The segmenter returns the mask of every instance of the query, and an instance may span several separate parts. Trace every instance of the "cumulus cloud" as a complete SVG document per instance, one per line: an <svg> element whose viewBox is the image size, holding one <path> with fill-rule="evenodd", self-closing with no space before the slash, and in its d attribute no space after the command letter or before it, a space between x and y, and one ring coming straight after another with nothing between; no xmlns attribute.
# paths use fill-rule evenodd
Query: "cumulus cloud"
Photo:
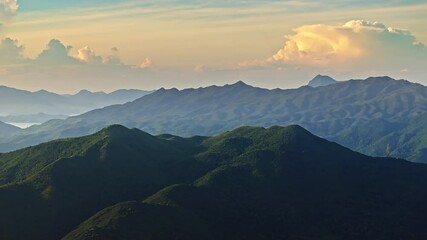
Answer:
<svg viewBox="0 0 427 240"><path fill-rule="evenodd" d="M112 48L109 56L103 57L96 54L95 50L88 46L78 49L66 45L59 40L55 39L50 40L46 46L36 58L28 58L24 56L24 47L16 40L10 38L6 38L0 41L0 73L2 84L16 86L16 84L31 85L37 86L41 82L46 83L50 86L76 88L72 83L79 82L80 86L87 84L94 86L100 86L98 80L106 81L112 84L118 79L123 79L136 82L143 76L153 73L150 71L140 71L139 68L148 69L154 66L152 61L148 58L144 60L142 64L138 65L128 65L121 62L118 48ZM32 82L27 80L32 78Z"/></svg>
<svg viewBox="0 0 427 240"><path fill-rule="evenodd" d="M22 45L19 45L18 41L14 40L10 38L4 38L0 43L0 64L15 64L20 63L25 60L23 56L23 52L24 48Z"/></svg>
<svg viewBox="0 0 427 240"><path fill-rule="evenodd" d="M38 62L46 64L57 65L70 64L74 64L78 62L74 57L70 56L70 50L73 48L70 46L66 46L60 41L56 39L52 39L48 44L46 48L39 55L36 60Z"/></svg>
<svg viewBox="0 0 427 240"><path fill-rule="evenodd" d="M124 65L121 60L118 48L114 47L109 50L111 50L111 54L103 61L105 63L103 64L112 65Z"/></svg>
<svg viewBox="0 0 427 240"><path fill-rule="evenodd" d="M303 65L342 65L346 63L352 63L364 59L368 59L370 64L378 64L383 65L384 62L392 63L388 57L393 56L400 59L409 61L420 54L426 54L426 47L422 44L417 42L415 37L407 30L389 27L382 23L359 20L352 20L339 26L321 24L313 25L306 25L295 29L293 35L286 36L286 40L283 48L266 61L270 63L277 63Z"/></svg>
<svg viewBox="0 0 427 240"><path fill-rule="evenodd" d="M86 46L83 48L79 49L77 55L74 57L81 61L92 64L102 64L103 60L104 59L100 56L97 56L94 50L87 46Z"/></svg>
<svg viewBox="0 0 427 240"><path fill-rule="evenodd" d="M1 22L10 20L13 16L15 16L19 7L17 0L0 0L0 20Z"/></svg>
<svg viewBox="0 0 427 240"><path fill-rule="evenodd" d="M147 69L154 68L154 64L152 60L148 58L145 58L143 62L138 66L136 66L140 69Z"/></svg>
<svg viewBox="0 0 427 240"><path fill-rule="evenodd" d="M22 63L24 62L29 64L38 65L52 66L52 68L62 66L76 65L85 66L93 65L106 66L117 66L130 69L137 68L145 69L154 67L153 62L147 57L141 64L136 66L132 65L127 65L122 62L119 55L119 50L116 48L111 48L111 53L105 58L99 55L91 48L87 46L76 50L74 54L72 53L73 47L66 45L59 40L55 39L50 40L45 49L34 59L25 58L23 54L24 47L16 40L10 38L6 38L0 41L0 66Z"/></svg>

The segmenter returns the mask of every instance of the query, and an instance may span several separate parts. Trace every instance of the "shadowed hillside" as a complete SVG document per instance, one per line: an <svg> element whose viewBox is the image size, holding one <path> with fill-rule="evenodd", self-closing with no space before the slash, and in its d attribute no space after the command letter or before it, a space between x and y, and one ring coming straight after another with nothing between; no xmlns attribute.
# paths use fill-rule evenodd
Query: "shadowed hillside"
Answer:
<svg viewBox="0 0 427 240"><path fill-rule="evenodd" d="M0 213L0 239L58 239L67 235L66 239L278 239L311 239L319 236L325 239L424 239L427 235L425 220L427 209L422 202L427 198L427 166L396 159L376 158L368 157L317 137L298 126L262 128L258 127L242 127L211 138L204 137L182 138L171 135L153 136L136 129L129 129L119 126L111 126L93 135L80 138L59 140L11 153L0 155Z"/></svg>

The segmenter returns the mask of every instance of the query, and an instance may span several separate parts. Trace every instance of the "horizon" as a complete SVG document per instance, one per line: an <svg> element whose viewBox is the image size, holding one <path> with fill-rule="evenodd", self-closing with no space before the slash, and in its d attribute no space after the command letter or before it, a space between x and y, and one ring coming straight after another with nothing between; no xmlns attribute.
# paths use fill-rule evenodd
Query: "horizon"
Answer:
<svg viewBox="0 0 427 240"><path fill-rule="evenodd" d="M332 76L336 79L363 79L373 76L390 76L397 79L405 79L426 85L427 44L427 31L423 26L427 25L427 3L419 0L405 1L348 1L344 4L330 0L320 3L313 1L261 1L257 0L230 2L221 0L211 4L197 0L185 1L164 0L160 1L117 0L61 1L0 0L0 84L20 89L32 90L45 89L52 92L69 93L83 89L108 92L121 88L140 89L176 88L180 89L229 84L240 80L252 85L270 89L277 88L285 89L298 87L317 74Z"/></svg>
<svg viewBox="0 0 427 240"><path fill-rule="evenodd" d="M362 79L363 78L336 79L328 75L318 74L312 78L307 80L306 83L299 86L288 88L273 87L271 88L254 85L247 82L243 80L237 80L233 82L221 84L213 84L204 86L190 87L176 88L178 87L162 87L155 89L149 89L127 88L121 88L113 89L109 91L101 91L86 89L81 89L74 92L57 92L42 88L33 90L29 89L22 89L8 86L4 85L0 85L0 87L21 91L26 91L30 93L36 93L46 91L46 92L64 96L73 96L77 95L82 92L87 92L95 94L99 93L104 94L110 94L121 90L128 91L137 90L135 91L155 92L161 89L169 90L176 89L180 91L192 89L196 89L212 87L223 87L236 84L241 82L248 86L264 89L271 90L279 89L282 90L290 90L297 89L308 86L309 82L313 80L318 76L325 77L329 77L336 81L340 83L348 81L362 81L367 80L371 78L389 78L395 81L407 81L411 83L418 84L423 86L427 86L424 84L411 81L412 80L394 78L390 76L370 76L366 78Z"/></svg>

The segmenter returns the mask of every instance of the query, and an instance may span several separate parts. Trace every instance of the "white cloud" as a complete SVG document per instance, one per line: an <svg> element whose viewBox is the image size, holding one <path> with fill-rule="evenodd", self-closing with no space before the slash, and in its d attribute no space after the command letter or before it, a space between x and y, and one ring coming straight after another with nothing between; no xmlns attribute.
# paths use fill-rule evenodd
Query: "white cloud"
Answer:
<svg viewBox="0 0 427 240"><path fill-rule="evenodd" d="M66 46L60 41L56 39L52 39L48 44L46 48L39 55L35 60L40 63L46 64L57 65L65 65L74 64L78 63L77 59L73 58L75 57L70 56L70 51L72 48L72 46Z"/></svg>
<svg viewBox="0 0 427 240"><path fill-rule="evenodd" d="M35 87L42 83L50 87L60 89L74 89L79 87L73 82L80 81L81 86L120 86L125 83L140 84L149 84L150 88L159 86L161 81L168 81L171 88L178 81L182 81L180 86L196 86L202 82L207 85L243 79L257 85L269 87L297 87L317 73L330 74L340 79L357 78L363 78L372 75L389 75L395 78L403 78L425 83L425 66L427 66L427 50L426 46L418 42L414 35L406 30L390 27L382 23L357 20L353 20L339 25L328 25L324 24L306 25L296 28L292 34L287 36L283 47L272 56L260 60L244 62L230 66L220 63L216 65L203 64L188 68L171 66L162 68L157 71L156 66L150 58L146 58L141 64L129 65L122 62L117 48L112 48L110 55L100 56L95 53L96 46L74 49L57 40L52 40L36 59L25 58L22 54L23 46L15 40L5 39L0 45L0 72L3 82L13 85L19 83L25 86L31 82ZM146 79L155 79L159 81L143 81ZM140 69L151 69L145 72ZM99 84L102 79L103 83Z"/></svg>
<svg viewBox="0 0 427 240"><path fill-rule="evenodd" d="M426 47L416 41L415 37L408 31L396 28L389 27L382 23L359 20L352 20L340 26L328 25L322 24L302 26L294 30L295 34L287 36L284 47L271 57L267 62L276 63L317 66L315 65L326 66L330 65L339 66L347 64L351 65L364 59L369 60L365 63L382 66L386 63L394 63L390 57L395 57L405 61L411 61L411 58L416 59L419 54L426 54Z"/></svg>
<svg viewBox="0 0 427 240"><path fill-rule="evenodd" d="M15 64L20 63L25 60L23 56L23 52L24 48L22 45L19 45L18 41L14 40L10 38L4 38L0 43L0 64L6 64L4 65L11 64Z"/></svg>
<svg viewBox="0 0 427 240"><path fill-rule="evenodd" d="M91 65L110 66L115 65L117 66L130 67L124 64L123 64L119 56L119 51L115 47L111 49L111 54L105 58L96 54L94 50L88 46L86 46L77 50L76 54L72 55L72 51L73 47L64 45L62 42L56 39L52 39L48 44L46 48L39 55L35 60L35 62L57 66L60 65Z"/></svg>
<svg viewBox="0 0 427 240"><path fill-rule="evenodd" d="M146 59L137 67L140 69L147 69L154 68L155 65L154 64L152 60L148 58L144 58Z"/></svg>
<svg viewBox="0 0 427 240"><path fill-rule="evenodd" d="M19 7L17 0L0 0L0 21L5 21L9 20L14 16L15 16Z"/></svg>
<svg viewBox="0 0 427 240"><path fill-rule="evenodd" d="M139 65L127 65L122 62L119 55L119 51L116 47L111 48L111 54L105 58L96 54L94 50L88 46L78 49L74 55L72 55L72 51L73 47L65 45L59 40L55 39L50 40L45 49L34 59L25 58L23 54L24 46L19 44L19 42L10 38L6 38L0 41L0 66L7 67L7 65L27 63L27 64L38 65L42 64L46 66L51 66L51 68L56 68L62 66L68 66L72 65L87 66L93 65L106 66L113 66L131 69L135 68L144 69L153 68L155 65L151 59L147 58Z"/></svg>
<svg viewBox="0 0 427 240"><path fill-rule="evenodd" d="M114 47L109 50L111 50L111 54L104 60L103 61L104 64L109 65L124 65L121 60L118 48Z"/></svg>
<svg viewBox="0 0 427 240"><path fill-rule="evenodd" d="M103 60L104 59L100 56L98 56L96 55L94 50L87 46L83 47L84 48L79 49L77 55L74 57L81 61L92 64L102 64Z"/></svg>
<svg viewBox="0 0 427 240"><path fill-rule="evenodd" d="M112 48L110 55L105 58L96 54L94 50L88 46L75 50L72 46L68 46L56 39L51 40L36 58L26 58L23 54L24 47L16 40L7 38L0 41L0 75L2 84L18 87L21 83L24 86L40 86L40 85L58 88L68 88L76 90L83 86L104 86L98 82L103 81L111 85L120 86L119 79L137 84L141 77L153 74L153 71L141 71L138 69L151 69L155 66L149 58L145 59L141 65L127 65L122 62L119 56L119 52L117 48ZM79 83L74 86L73 83Z"/></svg>

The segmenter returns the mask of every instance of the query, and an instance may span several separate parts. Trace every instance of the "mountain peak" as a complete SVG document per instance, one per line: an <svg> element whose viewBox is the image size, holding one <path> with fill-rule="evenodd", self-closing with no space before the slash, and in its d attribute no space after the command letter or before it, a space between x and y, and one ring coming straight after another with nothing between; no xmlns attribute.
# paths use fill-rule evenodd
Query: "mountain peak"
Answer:
<svg viewBox="0 0 427 240"><path fill-rule="evenodd" d="M80 96L89 95L93 93L85 89L81 90L76 94L76 96Z"/></svg>
<svg viewBox="0 0 427 240"><path fill-rule="evenodd" d="M240 80L240 81L237 82L233 84L228 85L230 86L239 87L253 87L251 86Z"/></svg>
<svg viewBox="0 0 427 240"><path fill-rule="evenodd" d="M397 79L394 79L388 76L378 76L374 77L370 77L365 80L378 81L394 81Z"/></svg>
<svg viewBox="0 0 427 240"><path fill-rule="evenodd" d="M111 137L114 136L119 136L131 131L131 130L123 126L118 124L113 124L115 125L111 125L101 130L100 133L103 133Z"/></svg>
<svg viewBox="0 0 427 240"><path fill-rule="evenodd" d="M318 87L331 85L336 83L338 82L334 79L330 77L325 75L320 75L320 74L316 76L308 83L308 86L313 87Z"/></svg>
<svg viewBox="0 0 427 240"><path fill-rule="evenodd" d="M103 129L106 131L123 131L130 130L122 125L116 124L114 124L109 126Z"/></svg>
<svg viewBox="0 0 427 240"><path fill-rule="evenodd" d="M138 142L142 143L143 139L144 140L148 142L157 140L155 139L157 138L148 133L138 129L131 129L119 124L115 124L107 127L103 129L99 132L94 134L101 134L111 139L115 139L119 141L124 141L122 140L128 141L132 139L137 139Z"/></svg>
<svg viewBox="0 0 427 240"><path fill-rule="evenodd" d="M46 90L42 89L43 90L39 90L33 93L44 94L55 94L53 93L52 93Z"/></svg>

